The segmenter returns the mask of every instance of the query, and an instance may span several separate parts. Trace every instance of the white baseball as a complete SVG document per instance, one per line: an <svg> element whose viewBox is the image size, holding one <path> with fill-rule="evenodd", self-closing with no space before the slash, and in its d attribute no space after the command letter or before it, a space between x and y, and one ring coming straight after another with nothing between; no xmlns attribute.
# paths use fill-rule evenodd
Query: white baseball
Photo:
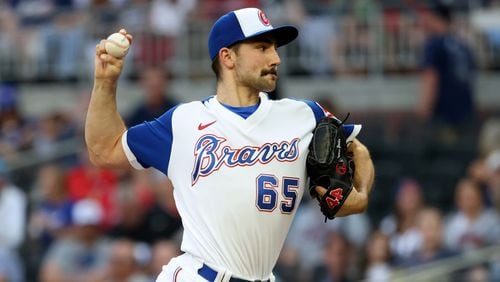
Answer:
<svg viewBox="0 0 500 282"><path fill-rule="evenodd" d="M105 48L106 52L114 57L119 58L120 58L124 57L127 53L130 46L130 43L126 36L120 33L113 33L108 37L106 42L105 44Z"/></svg>

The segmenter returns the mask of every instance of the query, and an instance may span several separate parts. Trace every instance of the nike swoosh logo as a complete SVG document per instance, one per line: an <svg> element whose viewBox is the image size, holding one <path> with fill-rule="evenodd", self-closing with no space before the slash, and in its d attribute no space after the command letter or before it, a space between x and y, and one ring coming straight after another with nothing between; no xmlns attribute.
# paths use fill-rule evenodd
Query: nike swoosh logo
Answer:
<svg viewBox="0 0 500 282"><path fill-rule="evenodd" d="M198 130L202 130L208 127L216 122L217 121L215 121L205 124L200 123L198 126Z"/></svg>

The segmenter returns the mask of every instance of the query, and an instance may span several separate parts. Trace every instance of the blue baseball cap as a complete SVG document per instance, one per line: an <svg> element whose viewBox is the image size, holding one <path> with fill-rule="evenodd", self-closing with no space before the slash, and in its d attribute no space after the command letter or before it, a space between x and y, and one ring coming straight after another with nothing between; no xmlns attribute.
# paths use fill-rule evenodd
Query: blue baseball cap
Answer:
<svg viewBox="0 0 500 282"><path fill-rule="evenodd" d="M278 47L289 43L295 39L298 35L298 30L293 26L286 25L275 28L274 29L264 12L256 8L244 8L227 13L222 16L216 21L211 30L208 37L208 47L211 60L214 60L221 48L228 47L236 43L265 34L269 34L276 39Z"/></svg>

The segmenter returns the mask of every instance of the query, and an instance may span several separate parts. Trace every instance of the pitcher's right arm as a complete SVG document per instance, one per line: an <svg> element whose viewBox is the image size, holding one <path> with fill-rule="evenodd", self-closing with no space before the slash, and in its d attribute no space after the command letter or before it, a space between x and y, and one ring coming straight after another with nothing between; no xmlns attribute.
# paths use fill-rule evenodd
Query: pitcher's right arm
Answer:
<svg viewBox="0 0 500 282"><path fill-rule="evenodd" d="M106 40L102 40L96 47L94 63L95 63L94 84L85 122L85 140L90 160L95 166L107 168L130 168L131 166L124 151L121 141L121 136L127 129L117 109L116 96L117 86L117 82L123 68L124 58L116 58L106 53L104 46ZM120 33L125 34L131 43L132 37L123 28Z"/></svg>

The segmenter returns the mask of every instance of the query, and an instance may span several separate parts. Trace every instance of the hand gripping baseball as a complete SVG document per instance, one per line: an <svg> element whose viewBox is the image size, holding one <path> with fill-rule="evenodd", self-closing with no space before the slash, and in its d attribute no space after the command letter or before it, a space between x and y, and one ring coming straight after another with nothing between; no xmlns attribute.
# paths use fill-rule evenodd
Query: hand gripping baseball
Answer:
<svg viewBox="0 0 500 282"><path fill-rule="evenodd" d="M343 123L334 118L324 117L317 125L313 132L313 137L310 143L306 166L310 180L309 189L311 195L317 198L322 212L325 216L325 218L332 219L341 207L351 191L352 187L354 172L354 162L352 159L352 154L347 151L347 142L342 127ZM315 191L317 185L326 188L326 192L321 196Z"/></svg>
<svg viewBox="0 0 500 282"><path fill-rule="evenodd" d="M122 70L125 56L119 58L114 56L110 54L106 51L106 43L109 41L104 39L96 46L95 59L95 74L94 72L95 79L109 80L113 82L117 80ZM128 34L125 29L120 29L119 33L124 35L128 40L131 45L133 39L132 35Z"/></svg>

